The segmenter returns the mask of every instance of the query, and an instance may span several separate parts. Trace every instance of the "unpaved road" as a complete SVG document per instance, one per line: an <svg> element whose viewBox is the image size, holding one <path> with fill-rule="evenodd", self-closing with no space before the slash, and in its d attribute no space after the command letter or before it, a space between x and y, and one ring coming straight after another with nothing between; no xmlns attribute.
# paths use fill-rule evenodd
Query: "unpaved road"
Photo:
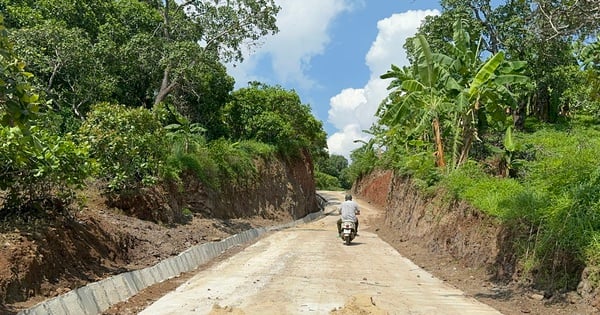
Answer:
<svg viewBox="0 0 600 315"><path fill-rule="evenodd" d="M325 210L326 216L318 221L273 233L250 246L238 254L208 269L201 271L174 291L166 295L140 313L145 315L176 314L331 314L374 314L501 314L490 307L477 301L418 267L368 230L369 220L378 214L368 204L357 200L361 209L359 235L350 246L345 246L336 234L337 207L343 195L337 192L321 192L331 203Z"/></svg>

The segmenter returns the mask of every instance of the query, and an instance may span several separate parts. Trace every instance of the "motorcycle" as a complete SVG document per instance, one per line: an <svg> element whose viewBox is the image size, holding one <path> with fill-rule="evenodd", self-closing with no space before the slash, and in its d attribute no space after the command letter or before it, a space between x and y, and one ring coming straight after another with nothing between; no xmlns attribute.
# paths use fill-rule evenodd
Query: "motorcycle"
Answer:
<svg viewBox="0 0 600 315"><path fill-rule="evenodd" d="M340 235L345 244L346 245L350 245L351 241L356 237L356 233L355 222L351 221L342 221L342 226L341 224L342 230L341 235Z"/></svg>

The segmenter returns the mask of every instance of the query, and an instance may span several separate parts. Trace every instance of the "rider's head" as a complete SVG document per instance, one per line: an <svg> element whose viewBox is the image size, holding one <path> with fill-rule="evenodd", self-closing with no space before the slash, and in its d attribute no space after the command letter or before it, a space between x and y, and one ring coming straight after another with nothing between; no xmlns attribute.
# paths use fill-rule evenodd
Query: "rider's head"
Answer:
<svg viewBox="0 0 600 315"><path fill-rule="evenodd" d="M345 199L346 201L351 200L352 200L352 195L350 194L346 194Z"/></svg>

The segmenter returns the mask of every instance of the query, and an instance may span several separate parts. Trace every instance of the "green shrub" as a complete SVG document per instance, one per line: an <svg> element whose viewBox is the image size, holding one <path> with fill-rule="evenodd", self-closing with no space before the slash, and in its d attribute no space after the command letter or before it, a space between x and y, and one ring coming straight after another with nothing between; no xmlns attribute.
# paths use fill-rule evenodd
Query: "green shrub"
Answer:
<svg viewBox="0 0 600 315"><path fill-rule="evenodd" d="M254 156L249 152L239 147L239 143L233 143L224 139L209 142L208 148L210 156L217 166L219 171L221 182L228 181L235 183L239 183L243 181L255 179L257 175L257 170L253 161Z"/></svg>
<svg viewBox="0 0 600 315"><path fill-rule="evenodd" d="M197 124L190 124L188 120L171 109L171 113L176 116L180 124L171 124L166 127L169 140L170 152L167 164L170 171L167 176L172 179L178 180L181 172L192 172L202 182L215 189L228 180L240 180L246 176L252 178L256 171L252 160L257 157L269 159L275 156L276 148L272 145L267 144L252 140L245 140L234 143L228 140L223 139L207 142L202 133L202 128L197 127Z"/></svg>
<svg viewBox="0 0 600 315"><path fill-rule="evenodd" d="M535 283L550 289L573 289L579 280L580 274L585 265L595 265L599 257L594 251L597 247L597 236L600 229L600 163L597 158L597 152L600 152L600 133L593 128L583 127L575 121L570 125L558 126L538 126L538 131L530 134L518 134L519 141L529 148L528 159L524 160L521 168L519 181L512 179L491 177L487 175L474 163L470 163L450 174L443 181L457 197L464 199L485 212L496 216L524 235L515 239L515 247L526 272L536 270Z"/></svg>
<svg viewBox="0 0 600 315"><path fill-rule="evenodd" d="M100 166L99 176L109 182L109 188L113 191L131 190L156 183L166 171L165 165L168 155L168 148L166 132L153 112L143 108L128 108L124 106L102 103L94 106L80 129L80 133L84 141L88 141L91 145L91 156L96 158Z"/></svg>
<svg viewBox="0 0 600 315"><path fill-rule="evenodd" d="M600 231L595 231L592 233L590 233L589 242L584 251L586 261L587 265L597 267L595 268L600 268ZM600 277L596 280L600 281Z"/></svg>
<svg viewBox="0 0 600 315"><path fill-rule="evenodd" d="M513 202L513 198L524 194L525 190L523 186L514 179L493 177L487 174L475 163L471 161L466 163L460 168L452 172L444 179L443 183L457 198L468 201L472 205L486 213L496 217L505 218L515 211L513 207L521 208L522 204L517 204Z"/></svg>
<svg viewBox="0 0 600 315"><path fill-rule="evenodd" d="M301 103L300 98L294 90L286 90L279 86L270 86L256 82L251 82L247 88L242 88L232 93L232 99L226 106L224 110L225 121L230 131L229 137L235 140L254 140L273 145L282 156L289 157L297 157L305 148L312 152L326 147L326 136L321 123L311 113L310 106Z"/></svg>
<svg viewBox="0 0 600 315"><path fill-rule="evenodd" d="M351 158L352 162L349 166L346 173L348 178L350 182L354 182L362 176L368 174L374 170L379 164L379 159L376 154L373 148L366 146L364 146L355 150L351 154Z"/></svg>
<svg viewBox="0 0 600 315"><path fill-rule="evenodd" d="M441 184L448 188L451 193L453 193L455 198L461 198L465 193L465 191L475 184L479 179L487 177L484 171L480 168L479 164L471 160L466 161L460 168L454 171L449 173L443 180Z"/></svg>
<svg viewBox="0 0 600 315"><path fill-rule="evenodd" d="M59 134L57 116L43 112L46 108L43 96L33 85L33 74L26 71L24 62L18 59L8 38L8 33L0 15L0 190L5 191L7 195L2 194L2 207L8 212L2 213L3 216L22 210L41 210L43 204L49 201L54 205L67 203L72 196L71 188L82 184L91 171L92 164L88 157L89 143L75 144L71 133Z"/></svg>
<svg viewBox="0 0 600 315"><path fill-rule="evenodd" d="M315 176L316 188L320 190L343 190L341 187L340 181L335 177L325 173L320 172L316 171L318 172L315 172Z"/></svg>
<svg viewBox="0 0 600 315"><path fill-rule="evenodd" d="M535 156L535 160L526 164L527 176L526 180L541 188L550 192L556 192L573 187L572 184L583 181L589 173L598 163L597 153L600 148L600 141L598 133L581 130L573 133L560 132L549 130L542 130L525 138L525 140L532 144Z"/></svg>
<svg viewBox="0 0 600 315"><path fill-rule="evenodd" d="M71 134L59 135L52 130L34 125L29 130L30 134L26 135L18 128L0 127L0 163L3 167L0 176L0 190L8 190L8 199L4 207L16 210L26 207L31 208L49 199L57 198L63 203L68 203L73 196L71 188L83 186L83 182L92 172L94 164L89 158L88 152L90 148L89 142L75 143Z"/></svg>
<svg viewBox="0 0 600 315"><path fill-rule="evenodd" d="M275 146L265 143L252 140L242 140L237 143L237 147L242 151L246 152L252 156L256 156L268 159L275 157L277 150Z"/></svg>
<svg viewBox="0 0 600 315"><path fill-rule="evenodd" d="M219 169L217 165L213 160L207 147L199 147L195 152L187 153L182 150L174 150L169 156L167 162L168 168L171 172L167 174L167 179L180 180L180 174L186 172L190 172L196 176L200 181L215 189L219 187Z"/></svg>
<svg viewBox="0 0 600 315"><path fill-rule="evenodd" d="M439 181L440 177L439 169L437 168L430 152L418 152L420 153L409 154L405 154L397 156L392 163L394 169L400 174L407 175L411 177L417 187L425 189L434 185Z"/></svg>

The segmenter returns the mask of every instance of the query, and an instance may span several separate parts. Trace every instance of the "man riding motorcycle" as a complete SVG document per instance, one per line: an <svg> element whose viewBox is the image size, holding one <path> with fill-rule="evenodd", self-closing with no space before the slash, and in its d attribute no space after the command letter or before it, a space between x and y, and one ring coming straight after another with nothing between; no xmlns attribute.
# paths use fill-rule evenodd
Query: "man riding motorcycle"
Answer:
<svg viewBox="0 0 600 315"><path fill-rule="evenodd" d="M344 203L342 202L338 211L341 216L337 223L338 235L340 235L342 230L341 227L343 221L355 221L356 236L358 236L358 220L356 216L360 214L360 211L356 202L352 200L352 195L346 194Z"/></svg>

